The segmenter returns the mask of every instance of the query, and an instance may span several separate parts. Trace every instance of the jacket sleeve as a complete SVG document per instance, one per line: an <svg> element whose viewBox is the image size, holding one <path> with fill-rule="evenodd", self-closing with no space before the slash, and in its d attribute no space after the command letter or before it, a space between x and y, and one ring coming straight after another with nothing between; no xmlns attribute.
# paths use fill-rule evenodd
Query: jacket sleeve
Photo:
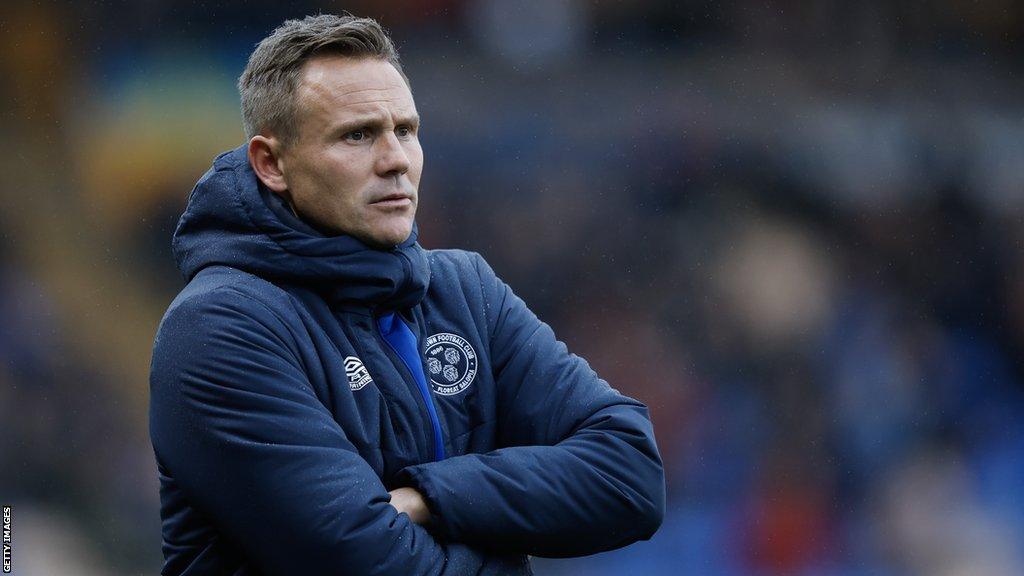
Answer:
<svg viewBox="0 0 1024 576"><path fill-rule="evenodd" d="M490 557L465 545L440 542L391 506L389 493L319 400L306 377L295 342L283 321L269 307L233 288L224 288L183 301L168 313L158 332L151 369L151 437L158 460L169 470L190 502L262 573L286 575L353 574L409 574L520 573L505 559Z"/></svg>
<svg viewBox="0 0 1024 576"><path fill-rule="evenodd" d="M488 318L491 360L497 387L499 449L489 453L464 455L403 469L404 480L422 492L433 514L432 528L448 538L497 551L556 557L584 555L617 548L652 536L663 520L665 501L664 473L646 406L617 392L598 376L583 359L568 352L547 324L541 322L477 254L485 308L497 311Z"/></svg>

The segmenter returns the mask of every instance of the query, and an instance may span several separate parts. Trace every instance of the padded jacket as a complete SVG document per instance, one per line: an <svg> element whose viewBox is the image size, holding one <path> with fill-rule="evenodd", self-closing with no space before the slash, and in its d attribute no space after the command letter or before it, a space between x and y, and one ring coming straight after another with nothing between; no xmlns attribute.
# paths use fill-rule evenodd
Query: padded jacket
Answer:
<svg viewBox="0 0 1024 576"><path fill-rule="evenodd" d="M592 554L649 538L661 523L665 504L663 468L645 405L614 390L534 315L478 254L457 250L424 250L413 235L391 250L373 249L348 236L324 236L294 216L281 200L258 183L243 146L220 155L193 190L173 237L173 251L187 284L169 306L156 334L151 367L150 430L159 478L165 575L530 574L528 555L559 557ZM424 528L390 506L388 490L409 485L421 491L433 516Z"/></svg>

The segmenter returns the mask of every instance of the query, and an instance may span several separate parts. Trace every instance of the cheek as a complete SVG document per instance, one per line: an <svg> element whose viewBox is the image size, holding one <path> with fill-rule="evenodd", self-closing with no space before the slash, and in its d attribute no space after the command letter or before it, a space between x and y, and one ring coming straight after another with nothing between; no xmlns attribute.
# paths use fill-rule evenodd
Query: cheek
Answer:
<svg viewBox="0 0 1024 576"><path fill-rule="evenodd" d="M418 183L422 170L424 160L422 150L418 142L416 142L409 150L407 153L410 163L409 174L409 178L414 182Z"/></svg>
<svg viewBox="0 0 1024 576"><path fill-rule="evenodd" d="M365 159L356 154L337 152L323 157L317 172L321 189L336 199L345 203L354 202L361 190L365 187L369 170L365 166Z"/></svg>

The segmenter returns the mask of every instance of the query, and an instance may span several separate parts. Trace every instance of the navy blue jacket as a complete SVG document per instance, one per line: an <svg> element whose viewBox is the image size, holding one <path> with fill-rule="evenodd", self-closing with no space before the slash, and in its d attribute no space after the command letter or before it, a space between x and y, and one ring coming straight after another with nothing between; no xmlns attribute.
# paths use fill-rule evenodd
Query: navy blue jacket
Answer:
<svg viewBox="0 0 1024 576"><path fill-rule="evenodd" d="M580 358L570 353L477 254L456 250L423 250L415 236L391 250L374 250L348 236L324 237L294 216L278 197L258 184L243 147L220 155L192 192L173 239L174 254L188 284L169 306L156 335L151 370L150 432L160 476L164 574L299 574L529 574L527 555L574 556L608 550L650 537L662 521L665 500L663 470L645 405L613 390ZM423 494L433 515L429 527L418 526L390 506L388 489L412 485Z"/></svg>

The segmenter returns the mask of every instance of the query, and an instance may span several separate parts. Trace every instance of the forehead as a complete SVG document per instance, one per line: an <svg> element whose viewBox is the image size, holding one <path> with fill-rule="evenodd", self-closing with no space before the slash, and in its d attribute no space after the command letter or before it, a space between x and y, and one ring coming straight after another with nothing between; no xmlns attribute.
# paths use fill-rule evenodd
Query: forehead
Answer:
<svg viewBox="0 0 1024 576"><path fill-rule="evenodd" d="M325 55L311 58L303 68L297 88L296 99L299 115L308 120L331 121L343 120L347 116L380 113L405 116L416 114L415 106L411 92L399 72L387 61L374 58L356 58L334 55Z"/></svg>

